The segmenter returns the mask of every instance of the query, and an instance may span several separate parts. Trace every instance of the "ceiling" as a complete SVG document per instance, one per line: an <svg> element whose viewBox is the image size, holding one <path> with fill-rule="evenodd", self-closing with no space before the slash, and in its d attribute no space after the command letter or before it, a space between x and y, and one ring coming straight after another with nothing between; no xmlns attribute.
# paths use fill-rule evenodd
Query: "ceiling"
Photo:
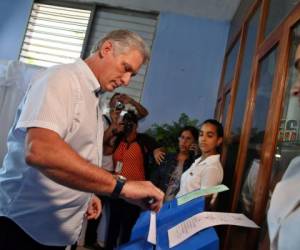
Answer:
<svg viewBox="0 0 300 250"><path fill-rule="evenodd" d="M79 2L95 2L104 4L110 6L127 8L136 10L147 11L171 12L179 14L187 15L221 21L230 21L234 15L238 7L241 0L76 0Z"/></svg>

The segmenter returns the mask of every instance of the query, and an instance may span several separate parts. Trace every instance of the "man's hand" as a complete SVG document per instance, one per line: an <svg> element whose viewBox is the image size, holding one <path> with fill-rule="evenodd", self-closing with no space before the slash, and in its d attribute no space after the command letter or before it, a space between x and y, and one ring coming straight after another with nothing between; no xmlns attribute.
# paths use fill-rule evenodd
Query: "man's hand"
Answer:
<svg viewBox="0 0 300 250"><path fill-rule="evenodd" d="M97 196L93 195L88 206L88 208L85 214L88 220L93 219L97 219L100 215L102 210L102 206L101 201Z"/></svg>
<svg viewBox="0 0 300 250"><path fill-rule="evenodd" d="M162 205L164 197L164 193L159 189L153 185L150 181L127 181L124 186L121 193L121 198L122 198L131 203L139 206L144 209L149 209L158 212ZM148 201L152 201L151 203Z"/></svg>

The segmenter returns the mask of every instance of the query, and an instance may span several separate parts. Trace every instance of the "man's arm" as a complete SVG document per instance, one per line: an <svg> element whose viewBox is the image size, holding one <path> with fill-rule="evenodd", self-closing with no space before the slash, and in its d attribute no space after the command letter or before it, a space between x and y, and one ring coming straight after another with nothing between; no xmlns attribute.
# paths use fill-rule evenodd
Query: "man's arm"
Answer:
<svg viewBox="0 0 300 250"><path fill-rule="evenodd" d="M92 193L106 194L107 195L111 194L116 184L116 181L112 174L88 162L79 155L66 143L62 140L58 134L50 130L42 128L29 128L27 132L26 141L26 150L25 154L27 164L36 168L48 177L58 183L74 189ZM154 198L156 202L150 206L150 208L157 211L161 206L163 198L163 193L149 182L139 182L127 181L122 190L120 197L128 200L133 203L145 208L147 206L144 201L148 198Z"/></svg>

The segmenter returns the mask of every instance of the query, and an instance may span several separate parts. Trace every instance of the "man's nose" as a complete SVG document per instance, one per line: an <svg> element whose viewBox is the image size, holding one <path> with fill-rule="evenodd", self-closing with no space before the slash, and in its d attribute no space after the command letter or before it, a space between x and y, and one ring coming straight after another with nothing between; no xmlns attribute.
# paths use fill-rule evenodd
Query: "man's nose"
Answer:
<svg viewBox="0 0 300 250"><path fill-rule="evenodd" d="M131 78L131 73L129 72L125 72L127 73L124 73L121 79L122 80L122 84L126 86L128 86Z"/></svg>

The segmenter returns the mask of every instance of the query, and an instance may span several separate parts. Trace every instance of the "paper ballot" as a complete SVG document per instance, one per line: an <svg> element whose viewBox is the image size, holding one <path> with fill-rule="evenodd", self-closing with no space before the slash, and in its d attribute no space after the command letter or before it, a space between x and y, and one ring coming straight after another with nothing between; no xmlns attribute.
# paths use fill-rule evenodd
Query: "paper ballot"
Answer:
<svg viewBox="0 0 300 250"><path fill-rule="evenodd" d="M170 248L175 246L179 244L199 231L204 229L210 227L218 225L233 225L246 227L257 228L259 227L252 221L242 214L234 213L208 212L201 212L178 224L172 228L168 230L169 246Z"/></svg>
<svg viewBox="0 0 300 250"><path fill-rule="evenodd" d="M149 242L152 244L156 245L156 213L152 211L151 210L150 217L150 222L148 235L147 240Z"/></svg>
<svg viewBox="0 0 300 250"><path fill-rule="evenodd" d="M180 205L184 204L187 202L202 196L204 196L216 193L223 192L228 190L230 189L226 186L222 184L220 185L219 185L207 188L199 189L188 193L177 198L177 204Z"/></svg>

